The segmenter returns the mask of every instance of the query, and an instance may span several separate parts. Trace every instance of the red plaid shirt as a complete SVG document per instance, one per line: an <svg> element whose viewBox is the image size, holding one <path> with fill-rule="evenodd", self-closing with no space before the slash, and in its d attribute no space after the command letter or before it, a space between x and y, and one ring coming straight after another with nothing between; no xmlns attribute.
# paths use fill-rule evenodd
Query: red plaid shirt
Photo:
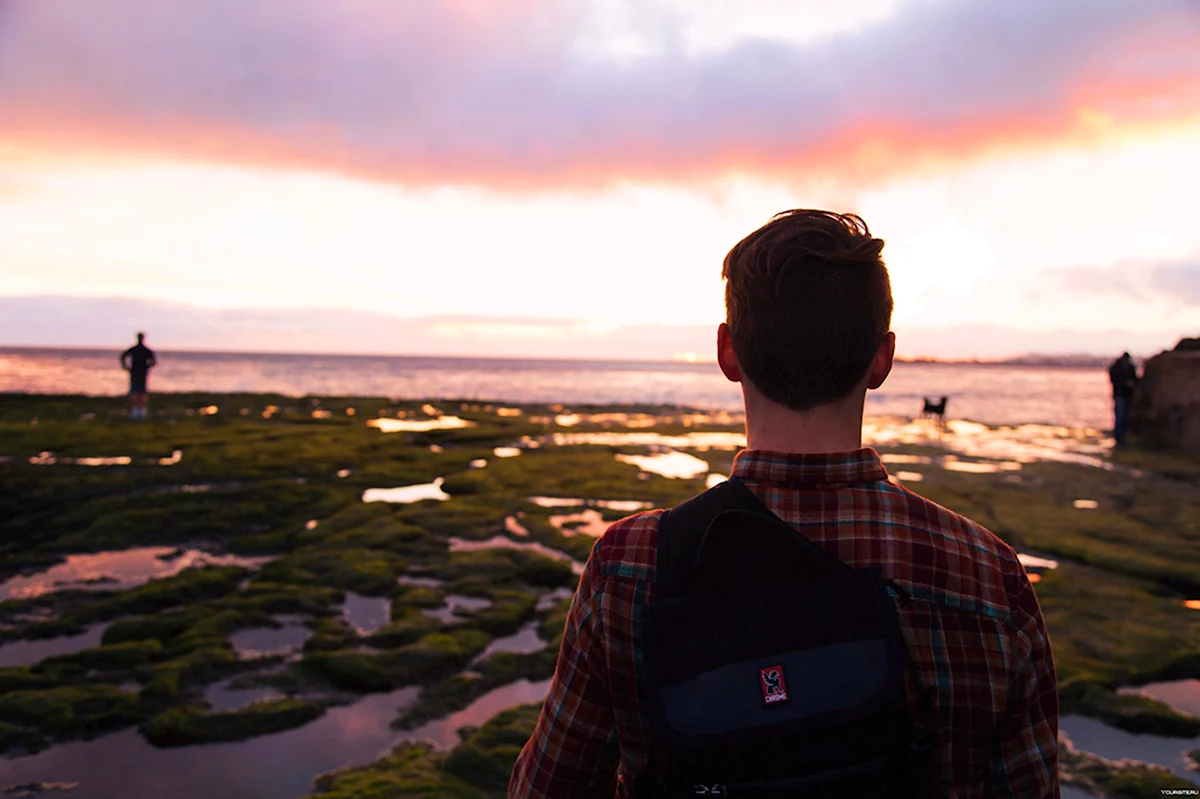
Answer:
<svg viewBox="0 0 1200 799"><path fill-rule="evenodd" d="M732 470L772 511L854 568L876 565L910 592L913 600L900 610L901 624L915 673L909 675L909 698L915 700L917 686L937 685L941 779L946 794L955 797L1059 797L1056 763L1058 697L1049 641L1032 587L1013 549L983 528L887 480L885 468L873 449L830 455L799 455L756 450L739 453ZM567 622L555 673L534 734L518 757L509 788L509 797L628 796L630 780L646 766L649 720L636 701L641 617L653 595L659 510L619 520L598 540L586 565Z"/></svg>

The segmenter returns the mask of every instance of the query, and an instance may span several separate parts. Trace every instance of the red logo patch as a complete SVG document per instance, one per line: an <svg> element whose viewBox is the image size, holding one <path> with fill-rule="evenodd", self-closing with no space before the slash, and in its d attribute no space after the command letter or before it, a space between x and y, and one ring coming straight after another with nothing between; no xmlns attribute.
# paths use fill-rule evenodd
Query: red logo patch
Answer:
<svg viewBox="0 0 1200 799"><path fill-rule="evenodd" d="M764 704L768 705L788 701L788 696L784 674L782 665L774 665L760 669L760 685L762 692Z"/></svg>

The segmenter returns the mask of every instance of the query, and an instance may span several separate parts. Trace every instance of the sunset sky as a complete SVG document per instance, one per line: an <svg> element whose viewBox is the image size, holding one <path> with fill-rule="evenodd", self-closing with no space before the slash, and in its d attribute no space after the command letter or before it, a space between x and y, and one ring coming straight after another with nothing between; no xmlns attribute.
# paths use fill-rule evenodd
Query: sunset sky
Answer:
<svg viewBox="0 0 1200 799"><path fill-rule="evenodd" d="M122 346L140 328L158 348L655 358L711 355L714 326L723 318L721 260L735 242L781 209L813 206L860 213L881 239L893 282L900 353L912 357L1002 357L1032 352L1151 353L1200 332L1200 3L1195 0L861 0L224 0L0 0L0 345Z"/></svg>

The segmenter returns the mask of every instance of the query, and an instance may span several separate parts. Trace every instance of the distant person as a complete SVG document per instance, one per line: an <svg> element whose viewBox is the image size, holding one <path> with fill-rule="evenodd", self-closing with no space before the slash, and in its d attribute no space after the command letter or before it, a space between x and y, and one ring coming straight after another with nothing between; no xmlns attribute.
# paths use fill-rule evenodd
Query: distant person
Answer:
<svg viewBox="0 0 1200 799"><path fill-rule="evenodd" d="M892 299L882 246L858 216L800 209L780 214L736 245L725 259L727 321L716 331L720 370L743 391L748 448L735 457L730 480L668 511L647 511L613 523L593 547L568 614L555 672L533 734L515 762L509 797L842 796L1059 797L1057 758L1058 698L1051 649L1038 601L1014 550L986 529L889 481L878 453L861 445L865 394L883 384L893 364Z"/></svg>
<svg viewBox="0 0 1200 799"><path fill-rule="evenodd" d="M149 370L155 366L156 360L154 352L144 345L145 334L140 332L137 335L137 344L125 351L120 358L121 365L130 374L130 418L134 420L147 419L148 400L147 381Z"/></svg>
<svg viewBox="0 0 1200 799"><path fill-rule="evenodd" d="M1114 408L1114 424L1113 437L1117 445L1123 444L1127 430L1129 409L1138 380L1137 370L1129 353L1125 352L1122 356L1112 363L1109 369L1109 375L1112 386L1112 392Z"/></svg>

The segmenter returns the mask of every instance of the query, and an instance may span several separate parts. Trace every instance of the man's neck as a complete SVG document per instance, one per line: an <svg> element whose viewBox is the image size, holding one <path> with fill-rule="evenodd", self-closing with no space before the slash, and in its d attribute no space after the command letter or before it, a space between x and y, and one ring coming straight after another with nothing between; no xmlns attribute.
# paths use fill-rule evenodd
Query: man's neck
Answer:
<svg viewBox="0 0 1200 799"><path fill-rule="evenodd" d="M837 403L823 405L808 411L794 411L761 396L746 395L746 423L748 448L799 454L815 454L853 451L862 447L862 427L864 396L852 396Z"/></svg>

